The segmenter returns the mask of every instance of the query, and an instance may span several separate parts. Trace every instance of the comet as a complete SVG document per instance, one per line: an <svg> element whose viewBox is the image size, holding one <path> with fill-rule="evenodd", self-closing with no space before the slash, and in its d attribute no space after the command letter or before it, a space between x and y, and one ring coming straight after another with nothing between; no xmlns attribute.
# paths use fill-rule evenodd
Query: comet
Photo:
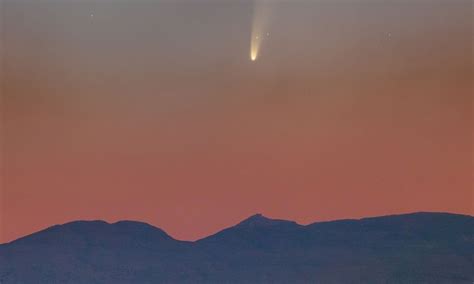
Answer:
<svg viewBox="0 0 474 284"><path fill-rule="evenodd" d="M269 21L270 9L269 0L255 0L253 10L252 28L250 42L250 57L251 61L256 61L259 55L263 42L268 38L270 34L267 30Z"/></svg>

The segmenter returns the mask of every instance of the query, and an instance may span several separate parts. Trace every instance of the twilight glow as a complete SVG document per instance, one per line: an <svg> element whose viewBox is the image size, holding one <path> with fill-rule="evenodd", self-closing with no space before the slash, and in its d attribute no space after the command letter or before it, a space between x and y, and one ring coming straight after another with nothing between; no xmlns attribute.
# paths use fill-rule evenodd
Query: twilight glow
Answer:
<svg viewBox="0 0 474 284"><path fill-rule="evenodd" d="M472 98L472 0L294 1L85 1L4 1L2 5L2 140L0 199L0 242L8 241L54 224L83 219L139 220L159 226L176 238L190 240L205 236L255 213L305 223L323 220L351 218L418 211L437 211L472 214L473 133Z"/></svg>

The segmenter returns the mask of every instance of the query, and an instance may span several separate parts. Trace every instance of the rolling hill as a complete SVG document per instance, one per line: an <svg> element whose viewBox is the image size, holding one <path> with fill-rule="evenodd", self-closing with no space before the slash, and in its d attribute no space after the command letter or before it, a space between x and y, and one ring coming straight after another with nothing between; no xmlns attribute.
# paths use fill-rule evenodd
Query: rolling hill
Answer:
<svg viewBox="0 0 474 284"><path fill-rule="evenodd" d="M444 213L413 213L409 214L367 218L356 220L343 220L300 225L292 221L271 219L259 214L252 216L236 225L194 242L177 241L160 229L141 222L123 221L111 224L103 221L78 221L55 226L0 246L0 283L231 283L474 283L474 217L470 216Z"/></svg>

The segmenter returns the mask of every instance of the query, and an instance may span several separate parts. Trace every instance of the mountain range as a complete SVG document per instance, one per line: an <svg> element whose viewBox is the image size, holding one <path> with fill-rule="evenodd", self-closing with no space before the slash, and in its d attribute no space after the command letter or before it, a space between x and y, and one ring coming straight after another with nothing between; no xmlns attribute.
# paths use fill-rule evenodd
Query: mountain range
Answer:
<svg viewBox="0 0 474 284"><path fill-rule="evenodd" d="M41 231L0 246L0 283L174 283L470 283L474 283L474 216L465 215L421 212L408 214L313 223L308 225L301 225L292 221L271 219L259 214L249 217L236 225L194 242L175 240L163 230L142 222L128 221L109 223L102 221L77 221L51 227Z"/></svg>

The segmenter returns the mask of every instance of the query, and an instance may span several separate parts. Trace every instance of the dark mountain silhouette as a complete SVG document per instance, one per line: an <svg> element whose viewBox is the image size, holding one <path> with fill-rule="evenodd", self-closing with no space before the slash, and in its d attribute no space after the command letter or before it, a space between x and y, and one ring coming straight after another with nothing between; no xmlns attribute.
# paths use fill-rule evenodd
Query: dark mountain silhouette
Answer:
<svg viewBox="0 0 474 284"><path fill-rule="evenodd" d="M176 241L162 230L145 223L126 221L111 224L101 221L81 221L58 225L0 246L0 283L238 283L474 283L474 217L470 216L442 213L415 213L402 215L315 223L304 226L291 221L269 219L260 214L254 215L234 226L195 242Z"/></svg>

